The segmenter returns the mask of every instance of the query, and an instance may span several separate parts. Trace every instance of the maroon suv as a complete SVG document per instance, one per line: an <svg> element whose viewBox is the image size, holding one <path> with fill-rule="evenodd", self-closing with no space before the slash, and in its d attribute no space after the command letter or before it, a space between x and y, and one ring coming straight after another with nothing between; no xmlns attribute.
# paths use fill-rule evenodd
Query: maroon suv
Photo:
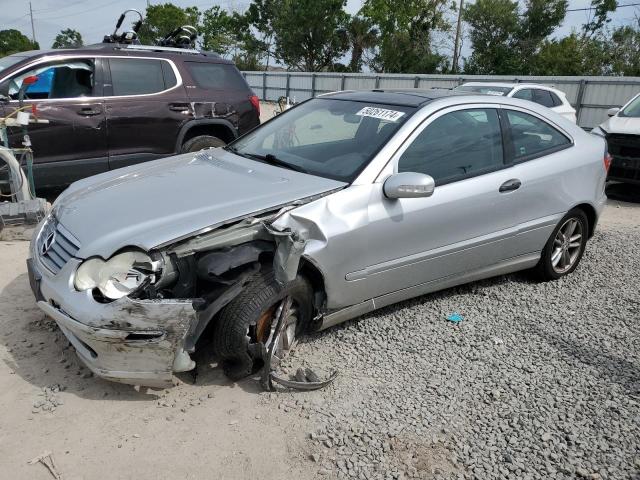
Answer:
<svg viewBox="0 0 640 480"><path fill-rule="evenodd" d="M37 81L26 88L24 103L29 110L33 106L38 118L49 122L29 125L28 130L34 150L34 179L37 187L62 187L78 179L117 168L183 152L223 145L259 125L259 102L234 64L214 54L195 50L137 45L99 44L78 49L23 52L0 59L0 116L10 115L18 106L18 94L24 78L37 76ZM22 129L13 128L8 132L11 147L19 147L22 142Z"/></svg>

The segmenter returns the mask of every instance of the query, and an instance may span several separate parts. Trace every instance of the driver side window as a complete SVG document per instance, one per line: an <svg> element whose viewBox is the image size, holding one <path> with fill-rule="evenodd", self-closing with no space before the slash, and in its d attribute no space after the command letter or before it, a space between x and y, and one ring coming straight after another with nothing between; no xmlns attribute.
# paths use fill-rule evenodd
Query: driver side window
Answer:
<svg viewBox="0 0 640 480"><path fill-rule="evenodd" d="M503 152L501 128L497 112L493 109L472 109L456 111L446 114L432 121L415 139L398 160L398 172L414 172L427 174L433 177L437 186L490 172L503 167Z"/></svg>
<svg viewBox="0 0 640 480"><path fill-rule="evenodd" d="M26 87L24 97L27 100L76 98L81 97L90 97L95 95L95 61L86 59L71 59L63 63L43 64L29 70L20 73L0 85L0 93L16 101L24 80L28 77L37 77L37 81Z"/></svg>

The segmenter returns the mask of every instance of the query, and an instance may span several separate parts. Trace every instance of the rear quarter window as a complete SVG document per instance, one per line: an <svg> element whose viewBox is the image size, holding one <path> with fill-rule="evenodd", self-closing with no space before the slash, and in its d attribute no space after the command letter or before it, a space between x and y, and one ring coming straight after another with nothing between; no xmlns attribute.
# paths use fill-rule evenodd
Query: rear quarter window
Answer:
<svg viewBox="0 0 640 480"><path fill-rule="evenodd" d="M196 84L202 88L209 89L215 89L226 90L230 89L241 90L247 89L244 79L238 70L233 65L225 64L206 63L196 62L184 62Z"/></svg>
<svg viewBox="0 0 640 480"><path fill-rule="evenodd" d="M513 155L515 163L526 161L555 152L568 147L572 144L571 140L562 133L544 121L534 116L519 111L507 110L506 112L510 130L510 134L513 147Z"/></svg>

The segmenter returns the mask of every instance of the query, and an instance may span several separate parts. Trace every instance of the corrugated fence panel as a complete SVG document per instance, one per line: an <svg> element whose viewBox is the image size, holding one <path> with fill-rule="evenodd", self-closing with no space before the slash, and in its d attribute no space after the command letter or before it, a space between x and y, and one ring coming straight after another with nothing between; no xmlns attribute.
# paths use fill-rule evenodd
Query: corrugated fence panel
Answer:
<svg viewBox="0 0 640 480"><path fill-rule="evenodd" d="M640 91L640 77L545 77L442 75L388 74L362 73L326 73L284 72L242 72L247 81L256 94L263 100L275 101L282 96L288 96L298 102L323 93L341 90L361 90L379 88L452 88L462 83L472 81L487 81L517 83L537 83L552 86L566 93L568 101L578 110L578 124L585 128L592 128L607 119L606 110L613 106L621 106Z"/></svg>

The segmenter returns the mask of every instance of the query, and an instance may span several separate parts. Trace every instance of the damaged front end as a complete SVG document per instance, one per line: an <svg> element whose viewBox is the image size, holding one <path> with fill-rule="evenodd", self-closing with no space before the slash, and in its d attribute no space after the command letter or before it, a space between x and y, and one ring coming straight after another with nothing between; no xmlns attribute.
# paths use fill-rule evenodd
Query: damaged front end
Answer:
<svg viewBox="0 0 640 480"><path fill-rule="evenodd" d="M172 385L174 373L192 370L196 365L190 356L196 349L196 344L218 313L242 292L250 278L263 268L273 268L277 281L284 285L296 278L306 242L304 232L276 228L271 224L284 213L304 203L312 201L320 195L295 202L289 205L232 221L154 249L147 253L133 249L121 250L110 259L89 258L83 261L71 256L54 274L51 262L58 247L69 248L63 241L73 246L73 238L67 231L64 237L59 232L64 230L52 215L37 231L31 246L31 257L28 262L32 288L42 310L56 321L86 365L97 375L109 380L137 385L160 387Z"/></svg>

